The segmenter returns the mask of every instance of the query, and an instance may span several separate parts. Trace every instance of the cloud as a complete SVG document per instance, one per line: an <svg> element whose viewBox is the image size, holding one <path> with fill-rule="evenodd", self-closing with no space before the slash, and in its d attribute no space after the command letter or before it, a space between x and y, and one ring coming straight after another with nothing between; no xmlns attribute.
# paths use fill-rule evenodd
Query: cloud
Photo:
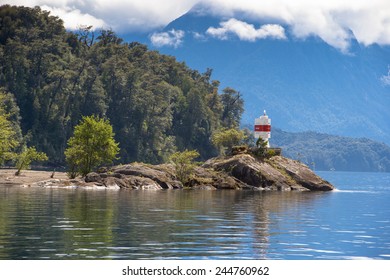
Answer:
<svg viewBox="0 0 390 280"><path fill-rule="evenodd" d="M207 41L207 36L206 36L202 33L196 32L192 32L193 38L199 41Z"/></svg>
<svg viewBox="0 0 390 280"><path fill-rule="evenodd" d="M284 29L282 26L275 24L270 24L262 25L258 30L253 25L233 18L226 21L220 23L220 27L218 28L211 27L207 29L206 33L214 37L224 40L228 38L229 34L233 34L237 36L242 40L247 41L255 41L259 39L271 38L280 39L286 39Z"/></svg>
<svg viewBox="0 0 390 280"><path fill-rule="evenodd" d="M51 14L56 15L64 21L65 28L71 30L75 30L82 26L87 26L92 25L93 29L108 28L108 26L104 20L96 18L88 13L82 13L80 10L76 9L73 10L69 8L54 8L46 6L42 6L41 9L47 10L51 12Z"/></svg>
<svg viewBox="0 0 390 280"><path fill-rule="evenodd" d="M168 0L164 1L148 0L0 0L0 4L21 5L32 7L37 6L44 7L54 15L59 16L64 20L65 27L69 29L74 29L77 22L82 22L83 25L99 25L99 27L103 25L112 29L117 32L150 31L162 27L190 10L199 0Z"/></svg>
<svg viewBox="0 0 390 280"><path fill-rule="evenodd" d="M154 46L159 47L168 46L176 48L178 47L182 44L184 36L185 36L185 32L181 30L175 30L173 29L167 32L153 33L150 38L151 41Z"/></svg>
<svg viewBox="0 0 390 280"><path fill-rule="evenodd" d="M390 45L390 6L388 0L346 0L342 1L336 0L324 0L320 1L304 0L278 0L268 1L242 0L238 1L234 0L214 0L212 1L204 1L205 5L209 6L209 11L216 15L223 15L229 17L234 17L239 14L251 19L251 21L268 19L289 26L294 36L298 38L305 38L309 36L318 36L330 45L344 52L347 52L353 35L362 45L369 45L377 43L383 45Z"/></svg>
<svg viewBox="0 0 390 280"><path fill-rule="evenodd" d="M137 31L143 31L152 32L160 28L189 11L194 5L199 4L203 5L202 12L217 15L221 15L227 18L243 18L237 15L243 15L252 22L263 22L267 20L287 26L294 36L298 38L305 38L309 36L318 36L330 45L342 51L347 52L353 35L362 44L367 46L373 44L390 45L390 7L389 0L293 0L184 0L166 0L162 1L150 0L0 0L0 4L22 5L32 7L36 6L47 7L51 10L53 14L64 18L66 28L74 29L78 22L83 25L106 26L119 33L127 33Z"/></svg>
<svg viewBox="0 0 390 280"><path fill-rule="evenodd" d="M383 75L380 79L382 83L386 86L390 86L390 66L387 74L388 75Z"/></svg>

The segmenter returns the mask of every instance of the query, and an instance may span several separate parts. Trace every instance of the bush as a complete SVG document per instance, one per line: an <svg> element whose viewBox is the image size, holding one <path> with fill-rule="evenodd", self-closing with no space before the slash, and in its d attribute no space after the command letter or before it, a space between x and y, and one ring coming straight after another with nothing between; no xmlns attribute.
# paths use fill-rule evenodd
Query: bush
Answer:
<svg viewBox="0 0 390 280"><path fill-rule="evenodd" d="M230 129L221 130L214 133L213 132L212 138L212 142L214 146L218 148L219 152L221 155L225 155L227 151L231 151L232 147L240 144L241 142L244 138L244 132L240 130L234 128L230 128Z"/></svg>
<svg viewBox="0 0 390 280"><path fill-rule="evenodd" d="M32 161L44 161L48 160L48 158L46 154L42 152L38 152L35 147L28 147L30 148L25 148L24 151L17 156L16 161L16 166L17 170L15 174L17 176L21 174L21 170L29 168L30 165Z"/></svg>
<svg viewBox="0 0 390 280"><path fill-rule="evenodd" d="M194 161L195 158L199 157L199 153L195 150L186 150L182 152L177 152L173 154L169 157L169 161L175 166L176 175L179 181L180 181L185 185L187 184L194 170L194 169L197 165Z"/></svg>

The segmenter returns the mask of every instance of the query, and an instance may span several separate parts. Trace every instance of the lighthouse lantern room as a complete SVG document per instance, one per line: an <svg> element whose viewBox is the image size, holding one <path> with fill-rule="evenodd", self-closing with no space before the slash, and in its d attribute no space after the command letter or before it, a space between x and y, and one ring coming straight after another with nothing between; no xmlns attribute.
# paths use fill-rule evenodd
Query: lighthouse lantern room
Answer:
<svg viewBox="0 0 390 280"><path fill-rule="evenodd" d="M255 119L254 132L254 136L257 141L258 138L262 138L266 143L267 141L267 145L268 149L270 147L269 142L270 137L271 139L271 120L267 115L265 110L264 109L264 114L258 118Z"/></svg>

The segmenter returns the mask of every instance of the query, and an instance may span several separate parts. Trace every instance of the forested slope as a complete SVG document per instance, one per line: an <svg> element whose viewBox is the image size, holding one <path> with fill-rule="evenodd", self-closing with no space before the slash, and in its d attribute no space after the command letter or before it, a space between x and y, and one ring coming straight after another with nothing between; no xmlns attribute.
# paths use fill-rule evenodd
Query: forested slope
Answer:
<svg viewBox="0 0 390 280"><path fill-rule="evenodd" d="M274 146L282 147L284 156L299 160L318 170L356 171L383 172L390 172L390 147L383 143L381 143L365 138L357 138L345 137L313 132L301 132L295 133L287 132L274 128L272 132L271 144Z"/></svg>
<svg viewBox="0 0 390 280"><path fill-rule="evenodd" d="M46 153L52 165L62 165L64 161L64 151L75 126L83 116L95 115L108 118L114 128L115 138L120 144L121 149L119 162L141 161L153 163L163 162L175 150L194 149L198 150L204 159L217 154L209 138L213 132L224 127L237 127L243 111L243 102L238 92L230 88L219 90L219 82L211 80L212 71L208 69L203 74L191 69L184 64L176 61L174 57L162 55L156 51L151 51L144 45L137 43L126 43L111 30L103 30L93 33L91 27L81 27L79 31L73 33L65 30L62 20L37 7L35 9L5 5L0 7L0 91L16 102L13 111L18 112L19 116L14 116L14 124L20 125L26 143Z"/></svg>

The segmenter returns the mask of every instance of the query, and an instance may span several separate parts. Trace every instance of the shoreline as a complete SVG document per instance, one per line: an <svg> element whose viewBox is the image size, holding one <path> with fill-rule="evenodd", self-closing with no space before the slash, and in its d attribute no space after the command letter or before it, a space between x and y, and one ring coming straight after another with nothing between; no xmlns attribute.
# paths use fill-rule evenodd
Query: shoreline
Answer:
<svg viewBox="0 0 390 280"><path fill-rule="evenodd" d="M79 177L75 179L69 179L66 172L54 172L54 177L52 171L24 170L21 175L15 176L16 169L0 169L0 184L7 186L60 188L113 189L159 190L166 189L182 189L186 187L194 189L240 189L274 191L330 191L335 188L332 184L318 176L304 164L278 155L266 160L258 159L249 154L244 153L230 156L212 158L208 160L201 166L195 167L185 186L180 180L179 182L174 165L170 164L153 165L135 162L101 169L98 173L90 172L84 177Z"/></svg>
<svg viewBox="0 0 390 280"><path fill-rule="evenodd" d="M17 186L26 186L37 183L42 181L58 179L61 180L69 180L67 176L66 172L55 172L53 178L51 178L53 171L27 170L23 170L19 176L14 176L17 169L11 168L9 169L0 169L0 185Z"/></svg>

